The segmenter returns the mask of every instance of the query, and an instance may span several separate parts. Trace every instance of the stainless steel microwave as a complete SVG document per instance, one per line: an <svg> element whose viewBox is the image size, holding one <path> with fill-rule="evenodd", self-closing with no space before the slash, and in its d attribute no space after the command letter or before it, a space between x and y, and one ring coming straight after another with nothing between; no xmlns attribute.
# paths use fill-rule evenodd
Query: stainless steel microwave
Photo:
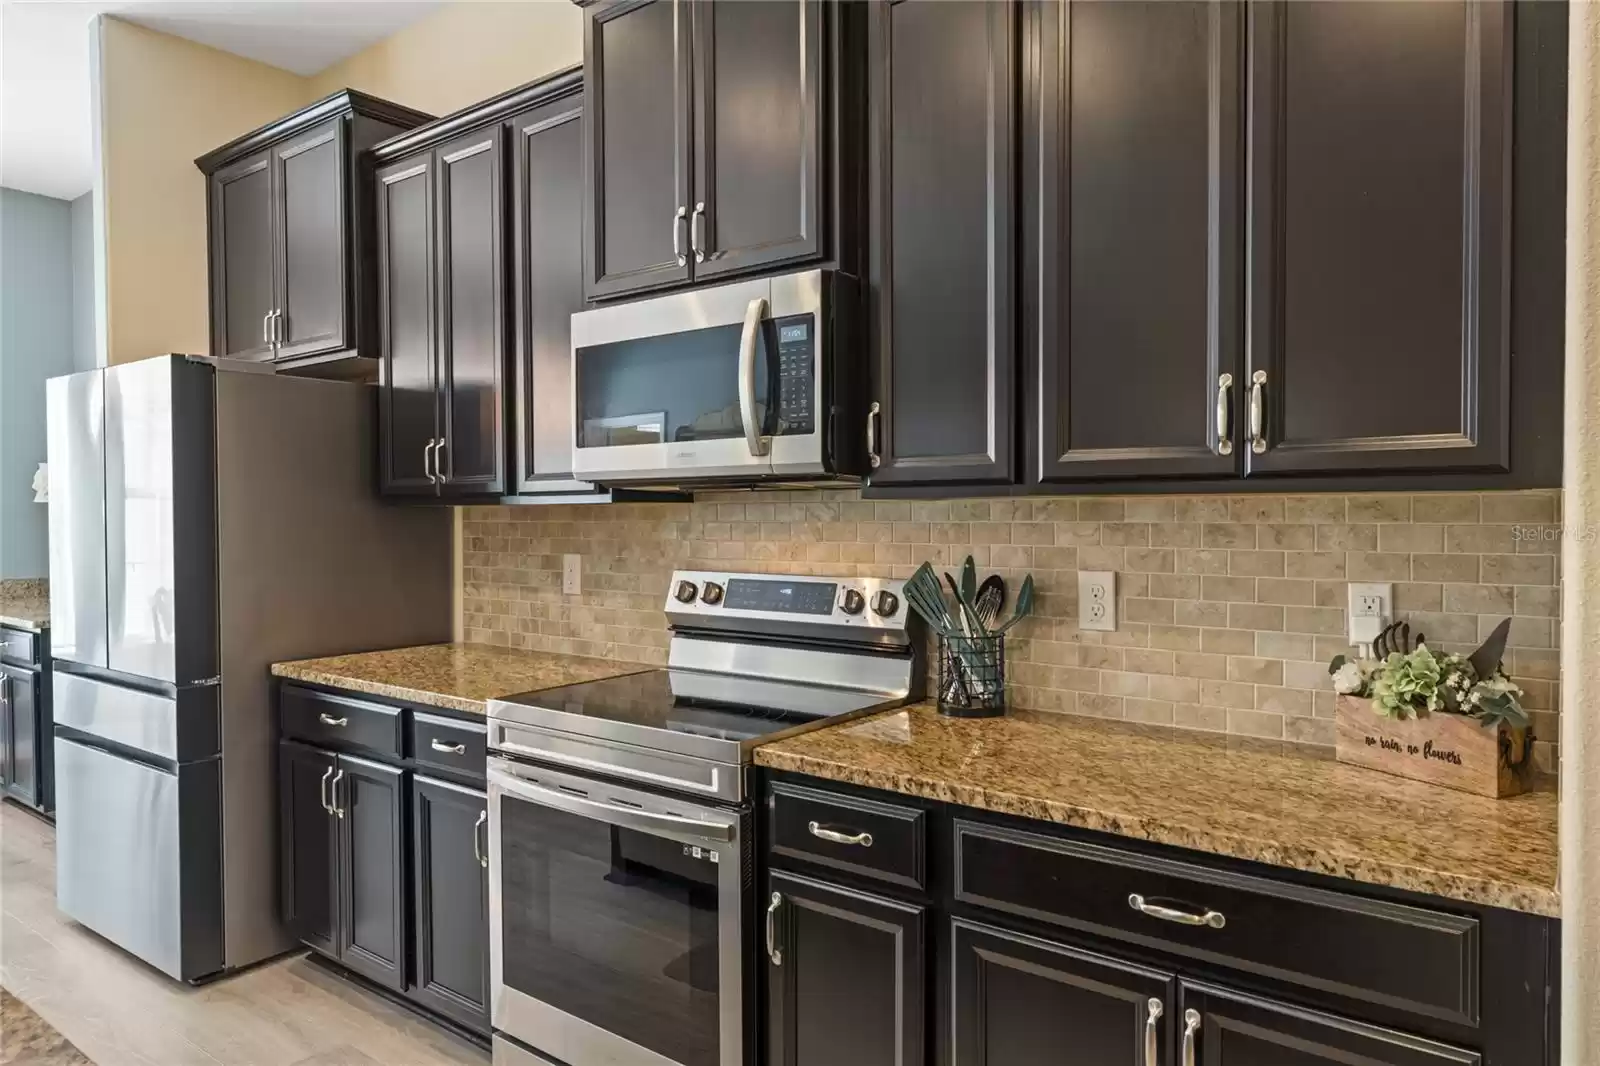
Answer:
<svg viewBox="0 0 1600 1066"><path fill-rule="evenodd" d="M572 316L574 475L585 481L658 485L800 483L858 480L865 472L865 363L857 330L859 295L854 277L836 271L811 270L700 289L581 312Z"/></svg>

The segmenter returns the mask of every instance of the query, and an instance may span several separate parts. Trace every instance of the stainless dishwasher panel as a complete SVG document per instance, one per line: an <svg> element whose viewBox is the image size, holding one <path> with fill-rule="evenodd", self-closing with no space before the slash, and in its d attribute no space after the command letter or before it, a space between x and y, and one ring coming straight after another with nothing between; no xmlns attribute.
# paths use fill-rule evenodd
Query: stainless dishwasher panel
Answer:
<svg viewBox="0 0 1600 1066"><path fill-rule="evenodd" d="M217 819L220 796L219 760L210 760L168 772L58 735L55 739L57 905L68 916L160 970L180 980L192 981L222 969L220 847Z"/></svg>

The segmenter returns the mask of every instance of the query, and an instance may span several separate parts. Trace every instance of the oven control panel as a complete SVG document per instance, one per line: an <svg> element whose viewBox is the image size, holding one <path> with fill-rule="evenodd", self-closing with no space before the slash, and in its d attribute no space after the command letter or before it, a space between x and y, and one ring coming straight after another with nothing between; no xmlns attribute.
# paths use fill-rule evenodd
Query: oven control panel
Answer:
<svg viewBox="0 0 1600 1066"><path fill-rule="evenodd" d="M669 587L666 608L669 617L693 625L695 619L749 619L757 632L761 619L856 627L904 629L909 619L901 579L843 578L694 571L675 572Z"/></svg>

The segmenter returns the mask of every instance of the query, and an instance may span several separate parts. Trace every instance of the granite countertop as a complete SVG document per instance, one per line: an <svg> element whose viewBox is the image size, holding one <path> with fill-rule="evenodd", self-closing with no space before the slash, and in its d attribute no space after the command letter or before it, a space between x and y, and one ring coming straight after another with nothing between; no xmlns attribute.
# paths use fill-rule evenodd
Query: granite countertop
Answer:
<svg viewBox="0 0 1600 1066"><path fill-rule="evenodd" d="M649 665L593 658L516 650L482 644L450 643L277 663L270 670L278 677L484 715L488 699L628 674L650 669Z"/></svg>
<svg viewBox="0 0 1600 1066"><path fill-rule="evenodd" d="M1020 713L997 719L956 719L939 716L930 702L796 736L756 749L757 765L1327 875L1547 916L1559 916L1557 884L1557 795L1537 791L1509 799L1487 799L1301 754L1269 753L1224 740L1077 717Z"/></svg>
<svg viewBox="0 0 1600 1066"><path fill-rule="evenodd" d="M48 628L50 621L50 607L47 581L38 579L0 579L0 624L37 631Z"/></svg>

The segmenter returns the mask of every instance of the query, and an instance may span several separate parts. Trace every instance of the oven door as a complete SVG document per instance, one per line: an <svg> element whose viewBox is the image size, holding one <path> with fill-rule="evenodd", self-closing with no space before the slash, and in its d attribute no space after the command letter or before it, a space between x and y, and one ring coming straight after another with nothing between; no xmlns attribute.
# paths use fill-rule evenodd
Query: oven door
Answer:
<svg viewBox="0 0 1600 1066"><path fill-rule="evenodd" d="M491 1010L493 1028L569 1066L741 1066L743 1062L743 927L750 889L741 859L748 816L491 756L488 765L490 864Z"/></svg>
<svg viewBox="0 0 1600 1066"><path fill-rule="evenodd" d="M574 474L587 481L680 482L693 479L761 479L777 473L791 476L823 473L824 273L816 270L714 287L577 313L572 317Z"/></svg>

